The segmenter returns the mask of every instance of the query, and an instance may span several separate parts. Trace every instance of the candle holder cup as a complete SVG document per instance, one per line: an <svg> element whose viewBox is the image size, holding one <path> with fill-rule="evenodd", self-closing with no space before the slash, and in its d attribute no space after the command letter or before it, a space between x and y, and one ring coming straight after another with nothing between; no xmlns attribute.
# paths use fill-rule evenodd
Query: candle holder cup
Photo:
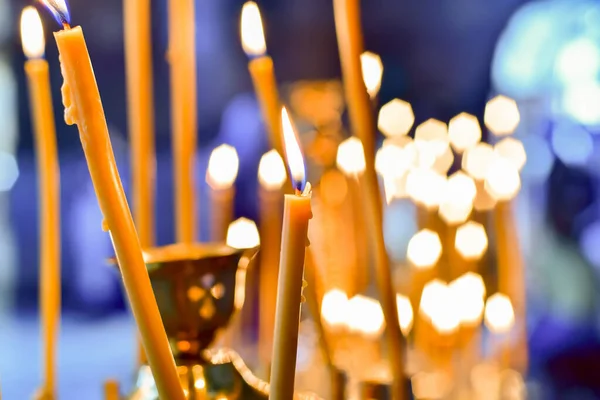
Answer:
<svg viewBox="0 0 600 400"><path fill-rule="evenodd" d="M214 350L209 348L229 324L243 305L245 296L246 272L259 248L236 249L220 243L190 245L176 244L145 251L144 256L152 286L178 370L180 381L187 399L191 400L228 399L268 399L268 384L255 376L236 352L225 348ZM159 400L150 368L143 364L137 372L135 387L127 398L139 400ZM307 394L297 396L306 399L318 397Z"/></svg>

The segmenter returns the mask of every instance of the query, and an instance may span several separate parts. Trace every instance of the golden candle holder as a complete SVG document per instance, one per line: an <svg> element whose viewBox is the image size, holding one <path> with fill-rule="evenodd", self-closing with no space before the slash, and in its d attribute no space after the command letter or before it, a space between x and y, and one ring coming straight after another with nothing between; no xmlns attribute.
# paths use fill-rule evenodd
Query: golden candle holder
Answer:
<svg viewBox="0 0 600 400"><path fill-rule="evenodd" d="M225 348L214 350L209 348L230 323L244 303L246 272L259 247L248 249L236 249L220 243L187 245L177 244L149 250L144 255L156 300L178 369L180 381L187 399L191 400L228 399L268 399L269 384L257 378L235 351ZM134 390L125 398L139 400L158 400L158 394L150 368L143 364L138 371ZM297 398L312 399L318 398L311 394L297 394Z"/></svg>

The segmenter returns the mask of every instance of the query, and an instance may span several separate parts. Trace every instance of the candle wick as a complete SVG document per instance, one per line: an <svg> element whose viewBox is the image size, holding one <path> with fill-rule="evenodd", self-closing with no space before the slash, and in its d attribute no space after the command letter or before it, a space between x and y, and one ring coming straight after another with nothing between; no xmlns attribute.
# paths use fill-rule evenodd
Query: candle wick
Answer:
<svg viewBox="0 0 600 400"><path fill-rule="evenodd" d="M70 29L71 28L69 23L65 22L63 22L62 25L63 25L63 29L66 30Z"/></svg>

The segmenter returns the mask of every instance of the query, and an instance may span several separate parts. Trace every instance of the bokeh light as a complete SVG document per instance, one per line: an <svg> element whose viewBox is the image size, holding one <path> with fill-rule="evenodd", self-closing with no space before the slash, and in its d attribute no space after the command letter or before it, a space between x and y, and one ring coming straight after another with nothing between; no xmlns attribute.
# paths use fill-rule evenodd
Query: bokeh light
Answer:
<svg viewBox="0 0 600 400"><path fill-rule="evenodd" d="M237 176L239 168L239 160L237 152L235 148L227 144L223 144L214 149L211 154L209 159L207 171L206 180L210 187L216 190L229 188L234 182Z"/></svg>
<svg viewBox="0 0 600 400"><path fill-rule="evenodd" d="M454 162L454 155L451 148L448 144L443 152L443 153L437 156L431 168L436 172L442 175L446 175L452 166Z"/></svg>
<svg viewBox="0 0 600 400"><path fill-rule="evenodd" d="M506 137L499 142L494 146L494 150L497 155L510 161L520 171L526 163L527 157L524 146L521 141L513 137Z"/></svg>
<svg viewBox="0 0 600 400"><path fill-rule="evenodd" d="M486 251L488 246L488 238L484 226L477 222L473 221L470 221L457 228L455 239L455 248L464 259L473 260L477 260L481 258Z"/></svg>
<svg viewBox="0 0 600 400"><path fill-rule="evenodd" d="M287 177L285 166L281 157L276 150L272 149L263 155L260 160L258 170L258 179L262 187L268 190L279 190L286 181Z"/></svg>
<svg viewBox="0 0 600 400"><path fill-rule="evenodd" d="M0 151L0 192L10 191L16 182L18 178L19 174L19 170L16 159L13 155L7 152Z"/></svg>
<svg viewBox="0 0 600 400"><path fill-rule="evenodd" d="M481 180L485 179L488 167L494 156L494 151L492 146L486 143L479 143L475 146L467 150L464 154L462 160L462 168L471 176L475 179Z"/></svg>
<svg viewBox="0 0 600 400"><path fill-rule="evenodd" d="M239 249L248 249L256 247L260 245L260 239L257 227L254 221L242 217L230 223L227 233L226 242L228 246Z"/></svg>
<svg viewBox="0 0 600 400"><path fill-rule="evenodd" d="M371 98L376 97L380 89L383 72L383 65L380 56L374 53L365 50L360 57L363 81Z"/></svg>
<svg viewBox="0 0 600 400"><path fill-rule="evenodd" d="M346 327L348 315L348 305L349 301L346 293L339 289L334 288L324 294L321 304L321 317L327 326L332 329L341 329Z"/></svg>
<svg viewBox="0 0 600 400"><path fill-rule="evenodd" d="M443 154L449 142L447 125L441 121L431 118L422 123L416 127L414 140L419 152L424 151L430 151L437 157Z"/></svg>
<svg viewBox="0 0 600 400"><path fill-rule="evenodd" d="M512 134L517 127L520 121L520 115L517 104L514 100L502 95L499 95L488 101L485 108L484 121L487 128L494 134L499 136Z"/></svg>
<svg viewBox="0 0 600 400"><path fill-rule="evenodd" d="M451 291L458 310L460 323L467 326L477 326L482 320L484 309L485 286L482 277L478 274L472 272L468 272L454 280L448 285Z"/></svg>
<svg viewBox="0 0 600 400"><path fill-rule="evenodd" d="M448 289L446 282L436 278L430 281L424 286L421 297L419 308L419 313L427 318L431 319L435 311L437 299L441 296L439 294L443 292Z"/></svg>
<svg viewBox="0 0 600 400"><path fill-rule="evenodd" d="M378 151L377 151L375 159L375 169L379 175L385 178L393 178L401 176L407 171L410 166L405 162L403 149L392 142L386 141Z"/></svg>
<svg viewBox="0 0 600 400"><path fill-rule="evenodd" d="M492 333L501 334L509 332L512 328L515 322L515 317L512 303L506 295L500 293L496 293L488 298L486 304L484 317L486 326Z"/></svg>
<svg viewBox="0 0 600 400"><path fill-rule="evenodd" d="M522 138L522 143L525 149L527 156L527 160L521 172L522 176L532 181L540 182L545 180L550 174L554 161L554 156L548 142L543 138L537 135L529 135Z"/></svg>
<svg viewBox="0 0 600 400"><path fill-rule="evenodd" d="M455 151L460 153L476 145L481 139L481 130L478 119L473 115L464 112L450 119L448 127L448 133L450 142Z"/></svg>
<svg viewBox="0 0 600 400"><path fill-rule="evenodd" d="M473 201L476 195L476 187L473 179L460 170L449 177L446 183L442 201L439 208L440 217L447 223L451 225L464 222L469 216L472 210Z"/></svg>
<svg viewBox="0 0 600 400"><path fill-rule="evenodd" d="M396 299L398 314L399 321L402 332L404 336L408 336L413 325L413 318L414 318L412 306L409 297L397 294Z"/></svg>
<svg viewBox="0 0 600 400"><path fill-rule="evenodd" d="M586 129L567 120L563 120L556 123L553 128L551 135L551 141L552 149L557 158L567 165L576 166L581 166L586 164L593 152L593 140L590 134Z"/></svg>
<svg viewBox="0 0 600 400"><path fill-rule="evenodd" d="M376 300L359 294L352 297L348 303L347 324L350 330L358 333L368 338L377 339L382 333L385 327L385 321L382 309L380 303Z"/></svg>
<svg viewBox="0 0 600 400"><path fill-rule="evenodd" d="M586 83L594 82L600 72L600 52L597 45L590 38L584 37L580 37L566 43L560 50L556 58L555 71L559 80L566 85L570 85L580 83Z"/></svg>
<svg viewBox="0 0 600 400"><path fill-rule="evenodd" d="M567 86L562 98L562 107L564 112L581 124L594 126L600 124L600 109L595 105L600 104L600 83L594 81Z"/></svg>
<svg viewBox="0 0 600 400"><path fill-rule="evenodd" d="M440 205L440 203L443 199L446 183L447 181L445 176L441 175L430 169L417 168L410 171L407 176L406 186L406 190L411 199L429 209L434 209Z"/></svg>
<svg viewBox="0 0 600 400"><path fill-rule="evenodd" d="M500 157L494 157L489 167L488 167L485 179L485 187L496 200L505 201L514 198L520 189L521 183L519 173L517 169L512 162Z"/></svg>
<svg viewBox="0 0 600 400"><path fill-rule="evenodd" d="M364 148L359 138L351 137L341 142L338 148L336 160L337 167L348 176L354 176L362 174L366 168L364 153Z"/></svg>
<svg viewBox="0 0 600 400"><path fill-rule="evenodd" d="M442 252L442 246L441 241L437 233L428 229L423 229L415 234L409 241L407 251L407 257L413 266L419 269L424 269L433 267L438 261Z"/></svg>
<svg viewBox="0 0 600 400"><path fill-rule="evenodd" d="M414 114L411 106L408 102L395 98L380 108L378 119L378 128L385 136L392 137L406 135L410 130L414 123Z"/></svg>

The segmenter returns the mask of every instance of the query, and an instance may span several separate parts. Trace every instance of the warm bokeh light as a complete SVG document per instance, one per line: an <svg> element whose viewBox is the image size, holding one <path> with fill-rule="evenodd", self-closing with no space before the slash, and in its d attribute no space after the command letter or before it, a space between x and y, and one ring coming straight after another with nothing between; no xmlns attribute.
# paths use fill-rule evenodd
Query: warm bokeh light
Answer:
<svg viewBox="0 0 600 400"><path fill-rule="evenodd" d="M408 195L406 187L407 178L407 174L397 177L388 178L384 177L383 180L384 192L386 199L386 203L389 204L395 199L406 198Z"/></svg>
<svg viewBox="0 0 600 400"><path fill-rule="evenodd" d="M414 318L412 306L409 298L403 295L397 294L396 299L398 314L399 321L402 332L404 336L408 336L413 325L413 318Z"/></svg>
<svg viewBox="0 0 600 400"><path fill-rule="evenodd" d="M411 170L408 174L406 184L406 190L411 199L429 209L434 209L439 206L443 198L447 181L446 177L437 173L433 170L422 168L418 168Z"/></svg>
<svg viewBox="0 0 600 400"><path fill-rule="evenodd" d="M414 123L414 114L411 105L407 102L396 98L382 106L379 112L378 121L378 129L386 136L391 137L395 137L403 135L407 135Z"/></svg>
<svg viewBox="0 0 600 400"><path fill-rule="evenodd" d="M446 124L438 120L431 118L417 126L415 132L415 143L420 152L427 149L433 153L437 157L443 154L449 144L448 129Z"/></svg>
<svg viewBox="0 0 600 400"><path fill-rule="evenodd" d="M260 239L258 230L255 222L246 218L242 217L230 223L227 233L226 242L228 246L239 249L248 249L256 247L260 245Z"/></svg>
<svg viewBox="0 0 600 400"><path fill-rule="evenodd" d="M520 115L517 104L514 100L504 96L499 95L488 101L485 108L484 121L487 128L494 134L499 136L512 134L517 127L520 121Z"/></svg>
<svg viewBox="0 0 600 400"><path fill-rule="evenodd" d="M438 155L431 166L432 169L439 174L446 175L452 166L454 162L454 154L450 146L448 144L442 154Z"/></svg>
<svg viewBox="0 0 600 400"><path fill-rule="evenodd" d="M476 326L482 321L484 309L485 285L481 276L473 272L469 272L452 281L449 285L450 289L453 293L454 298L456 302L459 315L460 323L467 326Z"/></svg>
<svg viewBox="0 0 600 400"><path fill-rule="evenodd" d="M248 56L260 56L265 54L266 48L263 26L259 9L256 3L252 1L248 1L244 5L242 9L240 28L241 34L242 45L245 52Z"/></svg>
<svg viewBox="0 0 600 400"><path fill-rule="evenodd" d="M462 168L471 176L475 179L480 180L486 179L485 178L488 168L494 156L494 151L492 146L486 143L479 143L475 146L465 151L462 161Z"/></svg>
<svg viewBox="0 0 600 400"><path fill-rule="evenodd" d="M399 177L405 174L410 167L410 164L407 164L405 157L405 150L391 141L385 141L380 149L377 151L375 159L375 169L379 175L385 178L392 178Z"/></svg>
<svg viewBox="0 0 600 400"><path fill-rule="evenodd" d="M376 97L380 89L383 72L383 65L380 56L372 52L364 51L360 57L362 70L363 80L369 95L372 98Z"/></svg>
<svg viewBox="0 0 600 400"><path fill-rule="evenodd" d="M448 132L450 142L455 151L460 153L476 145L481 139L481 129L478 119L473 115L464 112L454 117L449 121Z"/></svg>
<svg viewBox="0 0 600 400"><path fill-rule="evenodd" d="M298 190L303 190L303 186L305 181L305 169L304 162L298 138L295 130L286 108L282 107L281 115L284 147L284 151L290 173L294 181L293 184L294 188Z"/></svg>
<svg viewBox="0 0 600 400"><path fill-rule="evenodd" d="M439 208L439 215L447 224L454 225L464 222L469 216L472 210L473 201L476 195L476 187L473 179L460 170L449 177L446 184L442 202Z"/></svg>
<svg viewBox="0 0 600 400"><path fill-rule="evenodd" d="M455 239L455 248L464 259L471 260L477 260L481 258L486 251L488 246L488 238L484 226L477 222L473 221L470 221L457 228Z"/></svg>
<svg viewBox="0 0 600 400"><path fill-rule="evenodd" d="M507 137L498 142L494 147L494 151L497 156L504 158L512 162L515 167L520 171L523 167L527 161L527 157L523 143L519 140L513 137Z"/></svg>
<svg viewBox="0 0 600 400"><path fill-rule="evenodd" d="M481 181L477 181L477 194L475 198L473 203L473 207L475 210L480 212L485 211L489 211L493 209L497 203L497 200L490 194L488 190L485 186L485 182Z"/></svg>
<svg viewBox="0 0 600 400"><path fill-rule="evenodd" d="M238 173L239 167L239 160L237 152L235 148L226 144L224 144L214 149L211 154L208 163L206 180L210 187L216 190L229 188L234 183Z"/></svg>
<svg viewBox="0 0 600 400"><path fill-rule="evenodd" d="M365 163L364 150L362 143L357 137L351 137L341 142L338 148L336 161L338 169L339 169L345 174L349 176L356 176L360 175L364 172L366 165Z"/></svg>
<svg viewBox="0 0 600 400"><path fill-rule="evenodd" d="M380 304L377 300L361 295L355 295L348 301L347 324L350 330L358 333L368 338L377 339L382 333L385 326L385 322L383 312Z"/></svg>
<svg viewBox="0 0 600 400"><path fill-rule="evenodd" d="M23 9L21 15L20 28L23 51L27 58L32 59L43 57L45 49L45 41L42 22L38 12L33 6L28 6Z"/></svg>
<svg viewBox="0 0 600 400"><path fill-rule="evenodd" d="M498 334L508 333L512 328L515 322L514 310L510 300L505 294L497 293L488 298L485 307L485 315L484 315L486 327L493 333Z"/></svg>
<svg viewBox="0 0 600 400"><path fill-rule="evenodd" d="M258 179L262 187L268 190L279 190L285 182L287 178L285 166L281 157L276 150L272 149L263 155L259 163L258 172Z"/></svg>
<svg viewBox="0 0 600 400"><path fill-rule="evenodd" d="M454 332L458 329L460 321L460 316L457 305L457 301L454 297L454 293L446 283L437 279L434 279L425 285L422 294L420 307L420 311L424 316L430 320L435 330L441 334L450 334Z"/></svg>
<svg viewBox="0 0 600 400"><path fill-rule="evenodd" d="M423 229L415 234L409 241L407 251L407 258L416 268L420 269L431 268L438 262L442 252L442 246L441 241L437 233L428 229Z"/></svg>
<svg viewBox="0 0 600 400"><path fill-rule="evenodd" d="M515 197L521 186L520 176L518 171L512 162L500 157L494 157L486 172L485 181L485 186L488 191L496 200L503 201L509 200Z"/></svg>
<svg viewBox="0 0 600 400"><path fill-rule="evenodd" d="M325 324L332 329L342 329L346 327L348 315L348 307L349 301L345 292L339 289L332 289L324 294L321 304L321 316Z"/></svg>

